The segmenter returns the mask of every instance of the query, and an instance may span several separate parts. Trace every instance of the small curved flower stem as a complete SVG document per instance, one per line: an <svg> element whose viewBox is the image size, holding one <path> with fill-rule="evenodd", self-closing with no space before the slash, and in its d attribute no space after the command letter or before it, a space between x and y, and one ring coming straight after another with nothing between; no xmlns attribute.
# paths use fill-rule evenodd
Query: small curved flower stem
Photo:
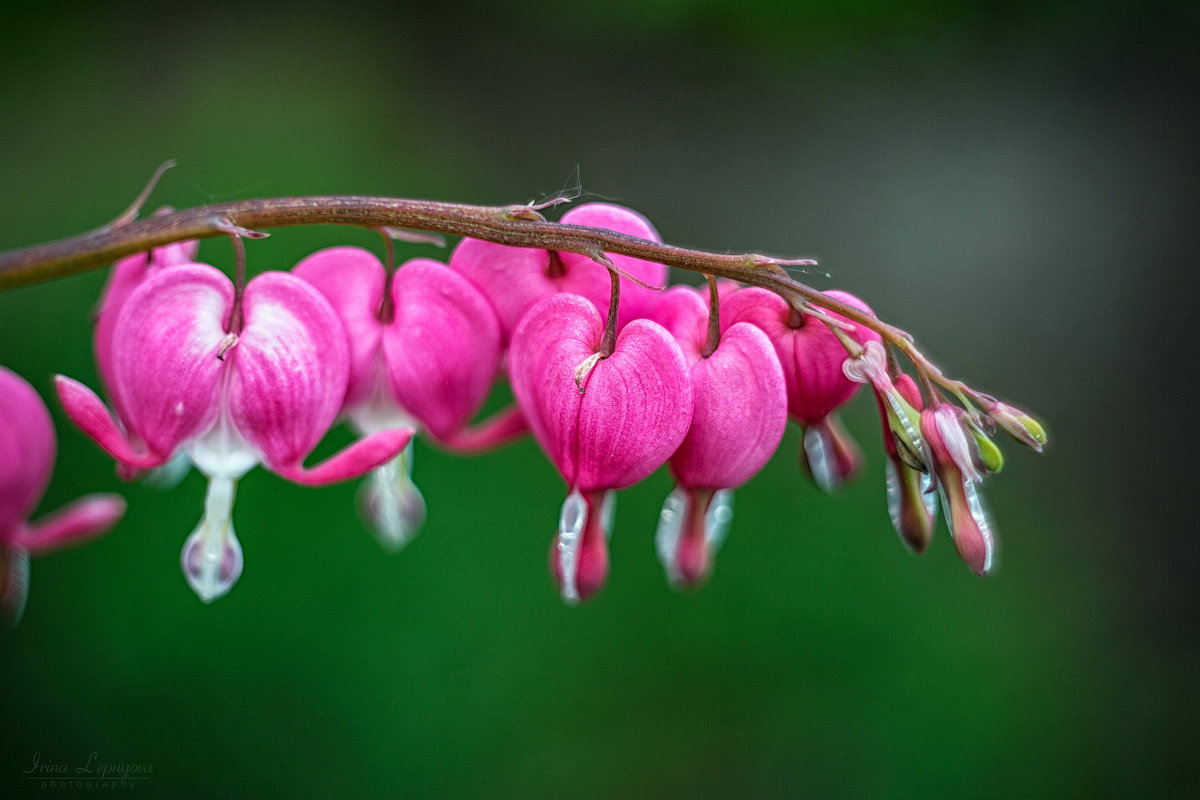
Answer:
<svg viewBox="0 0 1200 800"><path fill-rule="evenodd" d="M715 352L719 345L720 339L719 314L719 299L716 278L710 274L705 275L709 290L709 314L706 343L702 353L704 358L708 358Z"/></svg>
<svg viewBox="0 0 1200 800"><path fill-rule="evenodd" d="M235 278L234 282L235 290L234 298L230 314L225 326L227 335L239 336L244 326L245 320L243 306L243 298L246 280L246 255L245 248L240 235L236 231L231 231L230 236L235 252Z"/></svg>
<svg viewBox="0 0 1200 800"><path fill-rule="evenodd" d="M606 358L614 352L617 332L617 322L619 302L619 287L620 277L616 271L610 269L609 273L611 281L610 300L604 332L599 352L601 358Z"/></svg>
<svg viewBox="0 0 1200 800"><path fill-rule="evenodd" d="M392 294L392 286L396 269L396 265L394 241L391 231L385 228L380 230L384 240L386 261L385 266L385 281L382 298L376 315L380 322L386 325L391 323L395 317L395 309Z"/></svg>

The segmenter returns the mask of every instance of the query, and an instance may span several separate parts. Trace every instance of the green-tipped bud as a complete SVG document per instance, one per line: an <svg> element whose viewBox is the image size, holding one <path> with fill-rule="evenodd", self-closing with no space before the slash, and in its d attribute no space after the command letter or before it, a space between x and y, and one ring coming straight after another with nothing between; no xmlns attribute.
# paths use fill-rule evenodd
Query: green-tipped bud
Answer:
<svg viewBox="0 0 1200 800"><path fill-rule="evenodd" d="M978 463L986 473L994 474L1002 469L1004 462L1003 455L995 443L985 434L972 424L969 428L974 444L974 456L978 459Z"/></svg>
<svg viewBox="0 0 1200 800"><path fill-rule="evenodd" d="M987 413L997 425L1017 441L1036 452L1041 452L1047 441L1045 430L1037 420L1020 410L1003 403L997 403L993 406L986 409Z"/></svg>

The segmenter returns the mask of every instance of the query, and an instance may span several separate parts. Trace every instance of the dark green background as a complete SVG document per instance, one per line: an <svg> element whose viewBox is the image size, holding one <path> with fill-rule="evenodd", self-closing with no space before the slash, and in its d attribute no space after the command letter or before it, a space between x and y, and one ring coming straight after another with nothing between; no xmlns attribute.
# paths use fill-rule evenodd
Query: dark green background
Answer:
<svg viewBox="0 0 1200 800"><path fill-rule="evenodd" d="M60 460L42 512L89 490L120 490L131 500L127 519L105 540L34 562L30 603L20 628L0 635L0 794L91 795L87 790L41 789L22 775L34 758L77 766L89 759L154 765L138 796L643 797L1158 797L1194 789L1197 711L1195 428L1197 180L1198 17L1191 3L817 3L633 0L614 4L465 3L451 9L293 5L264 10L198 5L138 13L51 6L0 22L0 249L80 233L117 215L161 160L178 159L152 201L180 206L260 196L353 192L489 203L527 202L559 190L578 166L585 192L631 205L651 218L668 241L723 251L815 255L832 277L811 281L860 293L883 317L909 329L950 372L1045 418L1053 444L1042 458L1008 445L1009 467L987 487L1003 544L1001 569L980 581L959 562L943 528L924 558L905 553L886 521L876 412L860 397L847 416L872 458L862 481L836 498L820 495L798 472L794 429L767 470L738 493L735 525L708 587L684 596L667 589L651 546L655 514L670 484L662 473L620 495L608 588L584 608L564 608L547 577L546 555L564 488L530 441L482 458L457 459L418 444L416 476L431 509L427 528L405 553L387 557L355 520L352 485L306 491L259 469L243 480L234 514L247 569L231 595L206 607L179 574L178 549L200 515L203 483L195 474L170 494L118 482L107 459L49 404L59 425ZM0 295L0 359L49 397L53 372L96 384L87 319L105 276L100 272ZM286 269L317 246L378 241L360 230L288 229L249 245L251 270ZM229 245L210 241L200 256L228 269ZM323 451L349 439L339 428Z"/></svg>

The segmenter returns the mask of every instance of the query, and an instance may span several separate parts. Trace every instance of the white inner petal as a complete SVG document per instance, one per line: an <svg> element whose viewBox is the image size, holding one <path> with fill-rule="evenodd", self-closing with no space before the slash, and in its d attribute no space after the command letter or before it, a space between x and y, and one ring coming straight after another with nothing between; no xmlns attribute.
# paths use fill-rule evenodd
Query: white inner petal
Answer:
<svg viewBox="0 0 1200 800"><path fill-rule="evenodd" d="M561 511L556 541L556 552L561 580L561 595L566 602L574 604L580 601L577 584L577 572L584 527L586 523L588 511L587 503L577 490L573 490L564 501Z"/></svg>

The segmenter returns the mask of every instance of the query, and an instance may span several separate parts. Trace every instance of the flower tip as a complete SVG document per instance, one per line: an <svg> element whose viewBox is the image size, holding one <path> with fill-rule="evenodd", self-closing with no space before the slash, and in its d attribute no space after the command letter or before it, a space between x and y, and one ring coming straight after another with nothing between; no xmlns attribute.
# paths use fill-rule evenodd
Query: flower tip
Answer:
<svg viewBox="0 0 1200 800"><path fill-rule="evenodd" d="M25 550L0 546L0 622L14 629L22 618L27 601L29 584L29 554Z"/></svg>
<svg viewBox="0 0 1200 800"><path fill-rule="evenodd" d="M181 554L181 565L188 584L200 599L207 604L227 594L240 576L244 565L242 550L236 537L223 538L216 548L198 531L187 540Z"/></svg>
<svg viewBox="0 0 1200 800"><path fill-rule="evenodd" d="M550 569L564 603L575 605L587 600L603 587L607 578L609 561L607 543L613 524L615 497L612 491L589 492L585 495L576 490L568 495L561 509L558 531L551 545L549 556Z"/></svg>
<svg viewBox="0 0 1200 800"><path fill-rule="evenodd" d="M601 590L606 583L608 572L608 557L607 548L595 548L580 553L573 580L568 581L565 577L564 566L563 540L556 537L550 549L550 566L553 577L563 600L568 605L575 606L587 601Z"/></svg>
<svg viewBox="0 0 1200 800"><path fill-rule="evenodd" d="M426 519L426 507L422 494L410 479L411 461L410 454L406 452L372 471L360 488L358 497L363 518L385 551L392 553L399 552L419 533Z"/></svg>
<svg viewBox="0 0 1200 800"><path fill-rule="evenodd" d="M833 493L849 482L862 469L863 459L861 451L835 415L831 414L822 421L805 427L801 452L802 465L819 488L826 493Z"/></svg>

